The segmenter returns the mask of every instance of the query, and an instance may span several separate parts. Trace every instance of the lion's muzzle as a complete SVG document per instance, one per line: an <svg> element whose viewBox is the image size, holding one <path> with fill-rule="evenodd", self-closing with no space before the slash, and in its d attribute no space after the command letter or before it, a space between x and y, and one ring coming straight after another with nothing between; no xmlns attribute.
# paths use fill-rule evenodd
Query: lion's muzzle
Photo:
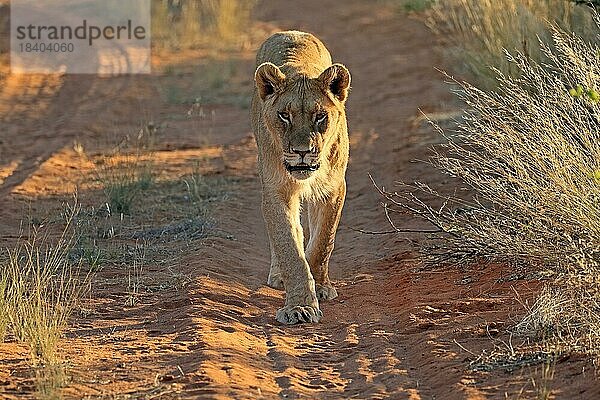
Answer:
<svg viewBox="0 0 600 400"><path fill-rule="evenodd" d="M289 152L285 152L283 161L286 168L290 173L297 172L304 173L308 173L316 171L320 165L318 161L318 152L309 150L305 151L295 150L294 148L293 153Z"/></svg>

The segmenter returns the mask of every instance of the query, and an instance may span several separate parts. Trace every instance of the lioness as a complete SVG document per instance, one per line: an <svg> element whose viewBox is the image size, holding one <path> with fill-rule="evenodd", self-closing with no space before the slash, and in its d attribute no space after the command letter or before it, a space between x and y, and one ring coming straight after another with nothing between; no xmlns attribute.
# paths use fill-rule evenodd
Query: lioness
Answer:
<svg viewBox="0 0 600 400"><path fill-rule="evenodd" d="M258 148L258 168L262 186L262 208L270 242L271 262L268 285L277 288L285 288L286 294L285 306L277 311L276 318L280 323L291 324L306 322L318 322L322 316L318 300L333 299L338 295L329 278L328 265L346 193L345 174L349 153L349 143L345 109L350 83L350 72L341 64L332 64L331 56L321 41L311 34L297 31L287 31L275 34L265 41L258 52L251 116L253 129ZM308 214L310 238L305 252L300 215L302 201L308 205Z"/></svg>

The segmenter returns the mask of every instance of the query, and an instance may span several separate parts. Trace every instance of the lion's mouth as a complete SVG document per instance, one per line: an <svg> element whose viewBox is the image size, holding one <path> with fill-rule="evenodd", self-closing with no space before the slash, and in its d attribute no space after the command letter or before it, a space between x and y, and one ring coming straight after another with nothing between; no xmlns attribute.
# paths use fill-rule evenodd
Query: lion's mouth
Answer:
<svg viewBox="0 0 600 400"><path fill-rule="evenodd" d="M291 165L288 163L284 161L284 164L286 168L289 172L312 172L316 171L319 167L321 165L317 164L311 165L305 163L301 163L296 165Z"/></svg>

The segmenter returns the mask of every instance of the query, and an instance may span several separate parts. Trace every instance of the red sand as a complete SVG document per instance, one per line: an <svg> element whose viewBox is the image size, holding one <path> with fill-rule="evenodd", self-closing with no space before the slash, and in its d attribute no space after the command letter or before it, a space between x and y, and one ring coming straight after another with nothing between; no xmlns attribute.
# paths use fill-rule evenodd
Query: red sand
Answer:
<svg viewBox="0 0 600 400"><path fill-rule="evenodd" d="M325 316L320 324L286 327L275 323L274 314L283 301L282 292L265 287L270 257L259 204L260 188L255 172L256 147L250 133L248 111L227 105L206 106L208 117L193 123L172 119L155 155L157 165L172 177L190 172L196 158L208 159L205 173L240 178L228 199L211 211L221 230L236 239L216 237L189 245L172 245L173 260L148 266L143 279L161 281L166 267L187 279L186 284L176 289L143 294L135 307L125 307L123 282L128 275L116 266L106 267L98 276L87 316L76 316L60 352L69 363L70 381L61 393L66 398L251 398L472 399L536 397L534 385L542 384L541 366L514 371L471 372L468 363L485 349L490 350L508 340L505 330L524 313L513 292L531 299L539 284L519 280L501 284L496 281L512 273L508 267L495 266L425 270L412 258L416 246L395 235L364 235L351 228L378 231L389 229L368 174L389 188L397 180L425 180L441 183L445 179L412 159L425 159L434 134L411 123L421 110L443 113L457 104L434 67L449 68L435 44L436 40L422 23L382 3L356 0L287 2L270 0L261 2L256 17L267 29L300 29L313 32L325 42L336 60L347 65L354 79L348 109L352 149L348 177L348 197L330 266L340 297L321 306ZM93 166L71 150L75 138L90 148L100 148L108 133L134 131L148 115L159 121L173 114L184 114L183 106L165 104L157 92L161 76L104 78L81 76L0 76L0 241L6 246L18 233L18 223L29 206L35 212L60 203ZM33 373L26 363L27 349L12 342L0 344L0 397L10 399L32 398L35 390ZM592 363L570 359L557 363L554 378L547 383L557 398L600 398ZM239 61L249 83L254 69L251 49ZM83 203L100 204L98 192L84 190L79 193ZM398 224L412 223L405 217L399 217ZM176 78L185 87L185 75ZM183 62L193 66L193 56Z"/></svg>

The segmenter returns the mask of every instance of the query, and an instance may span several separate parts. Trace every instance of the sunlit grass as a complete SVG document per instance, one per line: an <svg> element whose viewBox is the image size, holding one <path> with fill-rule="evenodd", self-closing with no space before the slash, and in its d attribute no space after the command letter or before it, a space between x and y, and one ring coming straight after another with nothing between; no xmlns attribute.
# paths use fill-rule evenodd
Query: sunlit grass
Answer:
<svg viewBox="0 0 600 400"><path fill-rule="evenodd" d="M522 71L505 57L505 49L511 53L520 52L525 57L536 62L548 62L540 45L540 41L551 45L552 41L548 22L554 23L566 32L575 32L585 40L595 40L595 27L590 9L565 0L449 0L437 2L430 14L429 24L452 44L451 52L455 60L464 65L466 69L481 86L488 89L497 87L496 73L490 67L496 68L506 75L517 78Z"/></svg>
<svg viewBox="0 0 600 400"><path fill-rule="evenodd" d="M60 359L58 352L59 344L71 316L82 294L89 288L89 274L82 274L78 264L72 264L69 255L74 241L72 228L73 220L76 214L76 208L69 208L65 215L65 226L59 238L53 242L49 236L49 232L34 228L26 239L21 240L12 248L7 250L0 272L0 282L5 282L5 288L2 302L3 312L8 318L8 326L16 339L27 344L29 348L33 365L46 365L58 363Z"/></svg>

